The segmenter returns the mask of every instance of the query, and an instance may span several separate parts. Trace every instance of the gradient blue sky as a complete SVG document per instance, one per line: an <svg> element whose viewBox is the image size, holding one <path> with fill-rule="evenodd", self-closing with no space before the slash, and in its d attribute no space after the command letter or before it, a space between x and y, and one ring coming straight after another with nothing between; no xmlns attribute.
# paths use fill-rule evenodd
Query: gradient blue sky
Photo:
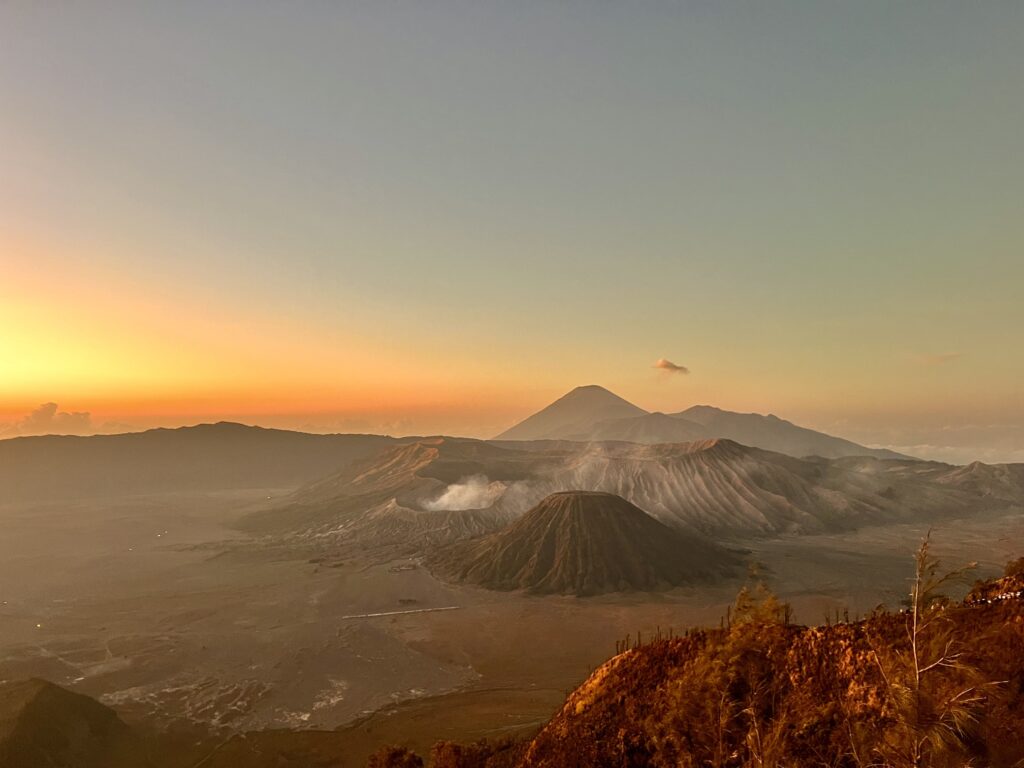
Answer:
<svg viewBox="0 0 1024 768"><path fill-rule="evenodd" d="M677 410L697 402L777 414L868 443L915 447L937 456L1024 459L1024 153L1024 4L988 2L542 3L7 3L0 7L0 252L0 419L12 424L43 400L94 414L93 421L148 425L224 417L282 425L492 434L579 383L601 383L649 409ZM651 367L662 356L692 369L690 375L665 375Z"/></svg>

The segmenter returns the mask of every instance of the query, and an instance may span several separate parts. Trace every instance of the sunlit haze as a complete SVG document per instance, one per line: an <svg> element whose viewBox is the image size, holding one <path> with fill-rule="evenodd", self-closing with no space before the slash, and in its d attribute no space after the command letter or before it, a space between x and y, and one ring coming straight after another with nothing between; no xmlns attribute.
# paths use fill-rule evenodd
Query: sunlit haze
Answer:
<svg viewBox="0 0 1024 768"><path fill-rule="evenodd" d="M14 3L0 10L0 435L112 432L222 420L314 431L493 436L578 385L598 383L646 409L674 412L698 403L775 415L862 443L955 462L1024 460L1024 191L1023 4L954 2L810 4L378 3Z"/></svg>

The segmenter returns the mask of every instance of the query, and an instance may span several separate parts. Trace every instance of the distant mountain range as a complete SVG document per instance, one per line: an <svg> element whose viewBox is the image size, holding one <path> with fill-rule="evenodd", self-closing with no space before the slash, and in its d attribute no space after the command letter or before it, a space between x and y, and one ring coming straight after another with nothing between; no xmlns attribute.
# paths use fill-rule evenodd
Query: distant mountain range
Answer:
<svg viewBox="0 0 1024 768"><path fill-rule="evenodd" d="M392 448L300 489L277 505L249 516L242 525L251 532L306 540L324 546L400 546L419 551L495 531L517 519L550 494L565 491L599 491L619 495L671 528L712 537L744 537L850 529L864 525L1024 507L1024 465L974 465L958 467L932 462L857 457L800 459L719 439L680 444L590 443L555 441L493 443L463 439L437 438Z"/></svg>
<svg viewBox="0 0 1024 768"><path fill-rule="evenodd" d="M223 422L115 435L75 436L51 435L0 439L0 503L39 502L173 492L204 492L270 488L291 490L347 468L355 461L375 456L387 448L415 443L424 438L357 434L313 434ZM873 449L795 425L774 416L735 413L700 405L675 414L649 413L599 386L579 387L490 442L517 449L551 448L537 441L556 441L581 443L624 442L643 444L677 444L720 438L797 457L818 456L826 458L869 456L885 459L907 458L886 450Z"/></svg>
<svg viewBox="0 0 1024 768"><path fill-rule="evenodd" d="M221 422L174 429L155 429L137 433L88 436L34 436L0 440L0 502L31 501L183 491L235 490L249 488L294 488L323 476L357 459L372 455L403 440L375 435L318 435Z"/></svg>
<svg viewBox="0 0 1024 768"><path fill-rule="evenodd" d="M889 450L869 448L850 441L798 426L773 415L735 413L704 405L695 406L675 414L649 413L600 386L590 385L576 388L553 403L496 437L500 441L564 440L579 441L625 441L650 444L687 442L718 438L726 438L748 446L769 450L797 457L818 456L825 458L837 458L849 456L871 456L879 458L909 458Z"/></svg>

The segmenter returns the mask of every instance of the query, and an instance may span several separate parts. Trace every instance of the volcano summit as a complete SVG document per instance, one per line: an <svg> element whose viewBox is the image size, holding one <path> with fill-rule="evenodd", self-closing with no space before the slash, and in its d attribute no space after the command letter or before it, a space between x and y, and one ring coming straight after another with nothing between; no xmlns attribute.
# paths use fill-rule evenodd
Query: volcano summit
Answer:
<svg viewBox="0 0 1024 768"><path fill-rule="evenodd" d="M497 590L525 590L532 593L562 593L583 596L622 591L648 591L715 579L731 571L737 562L736 556L702 537L673 530L619 496L601 492L571 491L551 494L509 527L492 535L460 543L442 550L429 561L431 568L444 577Z"/></svg>

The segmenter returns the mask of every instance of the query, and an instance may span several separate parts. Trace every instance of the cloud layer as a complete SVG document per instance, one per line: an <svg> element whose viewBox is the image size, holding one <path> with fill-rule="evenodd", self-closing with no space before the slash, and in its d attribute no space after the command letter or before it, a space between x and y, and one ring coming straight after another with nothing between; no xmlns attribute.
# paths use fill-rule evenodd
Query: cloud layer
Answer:
<svg viewBox="0 0 1024 768"><path fill-rule="evenodd" d="M7 437L52 434L90 434L95 432L90 412L68 412L60 411L57 403L49 402L41 405L19 420L9 425L5 428L0 427L0 435Z"/></svg>

